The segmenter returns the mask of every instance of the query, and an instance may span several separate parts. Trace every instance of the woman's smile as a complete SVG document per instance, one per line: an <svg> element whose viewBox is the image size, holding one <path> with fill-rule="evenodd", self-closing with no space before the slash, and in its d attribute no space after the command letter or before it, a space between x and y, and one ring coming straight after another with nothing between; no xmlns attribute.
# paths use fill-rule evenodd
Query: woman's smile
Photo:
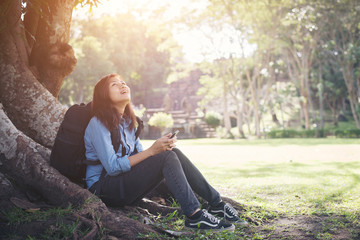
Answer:
<svg viewBox="0 0 360 240"><path fill-rule="evenodd" d="M124 103L126 104L130 102L130 88L128 87L124 81L118 78L115 77L110 79L109 90L109 96L110 100L114 103Z"/></svg>

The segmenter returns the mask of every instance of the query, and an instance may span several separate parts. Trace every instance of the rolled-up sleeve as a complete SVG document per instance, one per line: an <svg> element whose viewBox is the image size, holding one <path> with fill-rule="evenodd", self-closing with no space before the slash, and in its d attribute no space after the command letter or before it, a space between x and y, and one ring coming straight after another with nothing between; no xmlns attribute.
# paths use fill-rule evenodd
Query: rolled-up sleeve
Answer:
<svg viewBox="0 0 360 240"><path fill-rule="evenodd" d="M97 118L93 117L90 121L85 133L84 137L86 149L86 156L88 160L100 160L107 173L111 176L117 175L123 172L128 172L131 168L130 163L127 155L121 157L121 153L115 153L112 143L111 138L110 132L108 130Z"/></svg>

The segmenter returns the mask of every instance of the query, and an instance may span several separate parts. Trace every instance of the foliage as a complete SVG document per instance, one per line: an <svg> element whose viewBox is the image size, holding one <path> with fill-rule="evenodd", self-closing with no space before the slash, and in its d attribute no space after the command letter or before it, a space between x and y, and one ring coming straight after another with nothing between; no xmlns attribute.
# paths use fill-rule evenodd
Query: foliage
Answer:
<svg viewBox="0 0 360 240"><path fill-rule="evenodd" d="M300 110L304 114L298 119L300 124L311 130L311 124L325 118L324 111L331 110L333 122L337 125L337 115L346 109L350 109L355 120L360 108L356 102L359 93L355 91L358 87L360 52L359 32L357 11L360 7L357 1L337 1L339 2L301 0L271 1L263 0L246 2L210 0L205 7L192 12L183 12L179 19L168 20L165 25L161 20L165 15L168 6L164 6L156 11L148 9L135 9L113 16L103 16L97 19L87 19L80 22L77 34L72 35L78 39L88 36L93 36L100 42L104 52L110 54L108 58L117 72L123 75L132 89L135 105L146 102L160 93L155 93L156 87L163 87L166 81L170 83L186 76L195 68L199 68L203 74L200 79L202 86L198 93L201 97L199 105L202 109L213 110L224 109L223 124L229 132L229 121L230 115L237 118L237 128L243 138L246 131L250 136L254 130L259 137L266 132L260 126L270 115L274 117L274 123L279 127L286 127L290 117ZM209 44L203 47L204 61L196 65L184 62L179 47L172 37L169 27L201 32ZM65 95L82 96L73 89L79 87L66 82L65 87L71 89ZM147 11L149 18L145 20L142 16ZM291 85L288 89L278 86L286 84ZM323 111L319 112L320 104Z"/></svg>
<svg viewBox="0 0 360 240"><path fill-rule="evenodd" d="M164 35L168 31L165 29L159 29L155 32L152 28L136 18L131 12L122 14L118 14L114 16L105 15L97 19L89 19L81 21L81 33L80 37L89 36L93 36L99 40L105 47L104 51L109 55L109 59L114 65L116 72L123 76L133 91L133 101L136 106L141 103L146 104L145 97L152 93L153 87L164 83L168 74L170 50L169 48L160 48L166 38L159 38L157 34Z"/></svg>
<svg viewBox="0 0 360 240"><path fill-rule="evenodd" d="M168 128L172 127L174 123L174 121L171 114L169 114L162 112L158 112L154 114L150 117L150 118L148 122L149 125L152 126L162 128L160 129Z"/></svg>
<svg viewBox="0 0 360 240"><path fill-rule="evenodd" d="M142 118L146 110L147 109L143 106L139 106L141 107L134 107L134 111L135 115L139 117L140 118Z"/></svg>
<svg viewBox="0 0 360 240"><path fill-rule="evenodd" d="M346 108L350 108L357 127L359 129L358 104L359 93L356 89L359 83L360 42L358 41L360 32L358 24L359 15L354 13L360 8L359 2L353 1L270 1L263 0L248 2L231 1L211 1L201 16L190 27L201 29L205 26L212 29L214 33L226 28L240 31L245 39L250 41L257 47L251 55L245 56L244 52L239 52L237 46L247 46L245 42L233 34L232 55L220 54L215 61L202 63L204 75L200 80L203 86L198 92L204 97L201 102L202 107L216 108L227 102L228 107L242 120L237 124L252 123L258 128L260 121L264 121L264 115L273 114L275 109L283 115L291 115L291 112L286 113L287 109L301 109L302 115L300 120L309 130L312 123L325 118L323 109L318 111L320 105L332 112L334 124L337 124L337 115ZM292 106L282 102L284 95L284 91L274 92L277 81L291 82L295 89L291 96L297 101L292 101ZM209 48L208 54L218 53L219 49ZM284 117L276 124L286 126ZM227 37L225 33L220 35L225 42ZM242 125L237 126L241 129Z"/></svg>
<svg viewBox="0 0 360 240"><path fill-rule="evenodd" d="M126 13L113 16L105 15L98 18L82 19L73 19L71 44L75 50L75 52L78 62L74 71L66 80L60 96L61 103L71 104L74 102L89 101L92 97L92 90L94 85L99 78L107 74L114 72L118 73L123 76L125 80L132 90L133 101L135 105L143 104L147 103L146 99L156 94L153 87L164 85L169 72L170 62L170 51L177 46L171 46L167 48L162 47L171 36L160 38L157 35L166 35L167 31L165 28L155 30L138 19L131 13Z"/></svg>
<svg viewBox="0 0 360 240"><path fill-rule="evenodd" d="M63 104L71 105L75 103L88 102L92 100L93 87L100 78L105 75L115 71L114 64L109 59L109 54L98 39L92 36L83 37L85 38L73 40L72 44L75 51L75 55L77 59L77 64L74 71L69 75L65 82L60 94L59 99Z"/></svg>
<svg viewBox="0 0 360 240"><path fill-rule="evenodd" d="M305 130L299 130L291 129L275 130L275 129L268 132L266 136L270 138L305 138L324 137L333 136L341 138L360 138L360 129L318 129L318 133L315 129Z"/></svg>
<svg viewBox="0 0 360 240"><path fill-rule="evenodd" d="M220 113L213 111L208 111L205 116L205 120L206 124L213 128L217 128L221 123L222 117Z"/></svg>
<svg viewBox="0 0 360 240"><path fill-rule="evenodd" d="M229 131L228 132L226 128L220 126L216 128L216 134L218 138L223 139L234 139L235 137L235 136L232 129Z"/></svg>

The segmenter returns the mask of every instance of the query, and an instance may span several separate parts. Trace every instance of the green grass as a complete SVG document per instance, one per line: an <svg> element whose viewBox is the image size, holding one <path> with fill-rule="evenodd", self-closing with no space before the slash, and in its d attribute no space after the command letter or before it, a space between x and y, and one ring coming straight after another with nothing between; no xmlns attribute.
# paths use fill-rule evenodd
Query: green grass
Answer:
<svg viewBox="0 0 360 240"><path fill-rule="evenodd" d="M329 213L343 214L356 212L360 214L360 147L353 144L360 144L360 139L291 139L243 140L198 139L196 140L178 140L178 147L184 151L213 185L218 186L237 200L247 205L262 206L270 210L275 210L280 213L289 214L308 214L325 211ZM336 159L332 151L338 152L340 158ZM145 141L144 146L149 146L151 141ZM316 155L312 153L316 151Z"/></svg>
<svg viewBox="0 0 360 240"><path fill-rule="evenodd" d="M265 224L277 218L303 216L310 217L321 216L320 229L310 233L314 239L333 239L334 234L338 234L346 230L352 240L360 236L360 145L360 139L330 139L280 139L258 140L227 140L213 139L179 140L177 145L194 163L206 177L210 183L224 195L230 197L247 206L248 208L244 215L258 220L264 223L264 230L248 233L241 231L236 233L238 239L269 239L276 230L271 230L273 226ZM144 145L149 147L152 141L145 141Z"/></svg>
<svg viewBox="0 0 360 240"><path fill-rule="evenodd" d="M41 211L27 212L22 209L17 207L13 207L12 209L6 210L2 210L3 213L5 218L10 225L16 225L24 223L28 223L34 221L45 221L51 217L60 218L70 214L73 213L73 209L70 207L64 209L62 208L51 208L45 211Z"/></svg>
<svg viewBox="0 0 360 240"><path fill-rule="evenodd" d="M325 139L279 139L257 140L231 140L209 139L181 140L177 142L178 147L186 154L215 188L224 196L230 197L247 207L245 211L241 213L243 217L253 219L262 225L257 226L253 223L247 228L237 227L234 233L197 233L190 237L180 237L180 239L298 239L306 235L311 239L360 239L360 139L345 139L327 138ZM51 218L59 219L37 239L64 239L71 237L77 223L62 222L61 219L73 213L74 209L52 209L33 213L29 213L17 208L3 212L8 224L15 225L35 221L45 221ZM176 231L183 231L184 216L173 213L164 217L154 216L151 220L163 228ZM140 235L139 238L159 239L159 235ZM142 141L145 148L151 146L153 140ZM85 235L88 229L83 229L79 235ZM164 234L161 239L173 239ZM172 206L178 206L174 200ZM27 239L34 239L30 235Z"/></svg>
<svg viewBox="0 0 360 240"><path fill-rule="evenodd" d="M72 238L75 231L79 237L84 236L91 230L84 226L80 225L78 228L79 220L74 221L67 218L73 214L76 210L70 206L66 208L50 208L46 210L27 212L21 208L15 207L8 210L2 210L2 213L8 225L12 226L15 229L26 225L27 224L37 229L44 228L38 226L39 224L45 226L46 228L44 232L37 232L31 231L36 236L31 236L31 234L28 234L26 239L55 239L68 239ZM22 237L12 233L8 235L8 239L21 239ZM18 231L22 231L20 228Z"/></svg>

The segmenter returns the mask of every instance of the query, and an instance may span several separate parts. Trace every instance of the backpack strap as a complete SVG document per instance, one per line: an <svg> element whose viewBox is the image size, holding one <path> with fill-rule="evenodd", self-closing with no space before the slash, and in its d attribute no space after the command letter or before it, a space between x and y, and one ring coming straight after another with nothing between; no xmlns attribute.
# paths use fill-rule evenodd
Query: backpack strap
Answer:
<svg viewBox="0 0 360 240"><path fill-rule="evenodd" d="M120 132L118 127L113 129L110 131L111 135L111 138L112 144L115 152L116 154L119 148L121 144L122 147L122 156L124 156L126 154L126 150L122 141L121 138ZM125 150L125 154L124 153Z"/></svg>
<svg viewBox="0 0 360 240"><path fill-rule="evenodd" d="M136 140L139 136L144 127L143 121L137 116L136 117L136 118L138 125L137 129L135 133L135 142ZM139 152L138 151L136 147L136 143L134 147L134 152L135 154Z"/></svg>
<svg viewBox="0 0 360 240"><path fill-rule="evenodd" d="M136 116L136 118L138 125L137 129L135 133L135 141L139 136L144 127L144 123L143 122L140 118Z"/></svg>

